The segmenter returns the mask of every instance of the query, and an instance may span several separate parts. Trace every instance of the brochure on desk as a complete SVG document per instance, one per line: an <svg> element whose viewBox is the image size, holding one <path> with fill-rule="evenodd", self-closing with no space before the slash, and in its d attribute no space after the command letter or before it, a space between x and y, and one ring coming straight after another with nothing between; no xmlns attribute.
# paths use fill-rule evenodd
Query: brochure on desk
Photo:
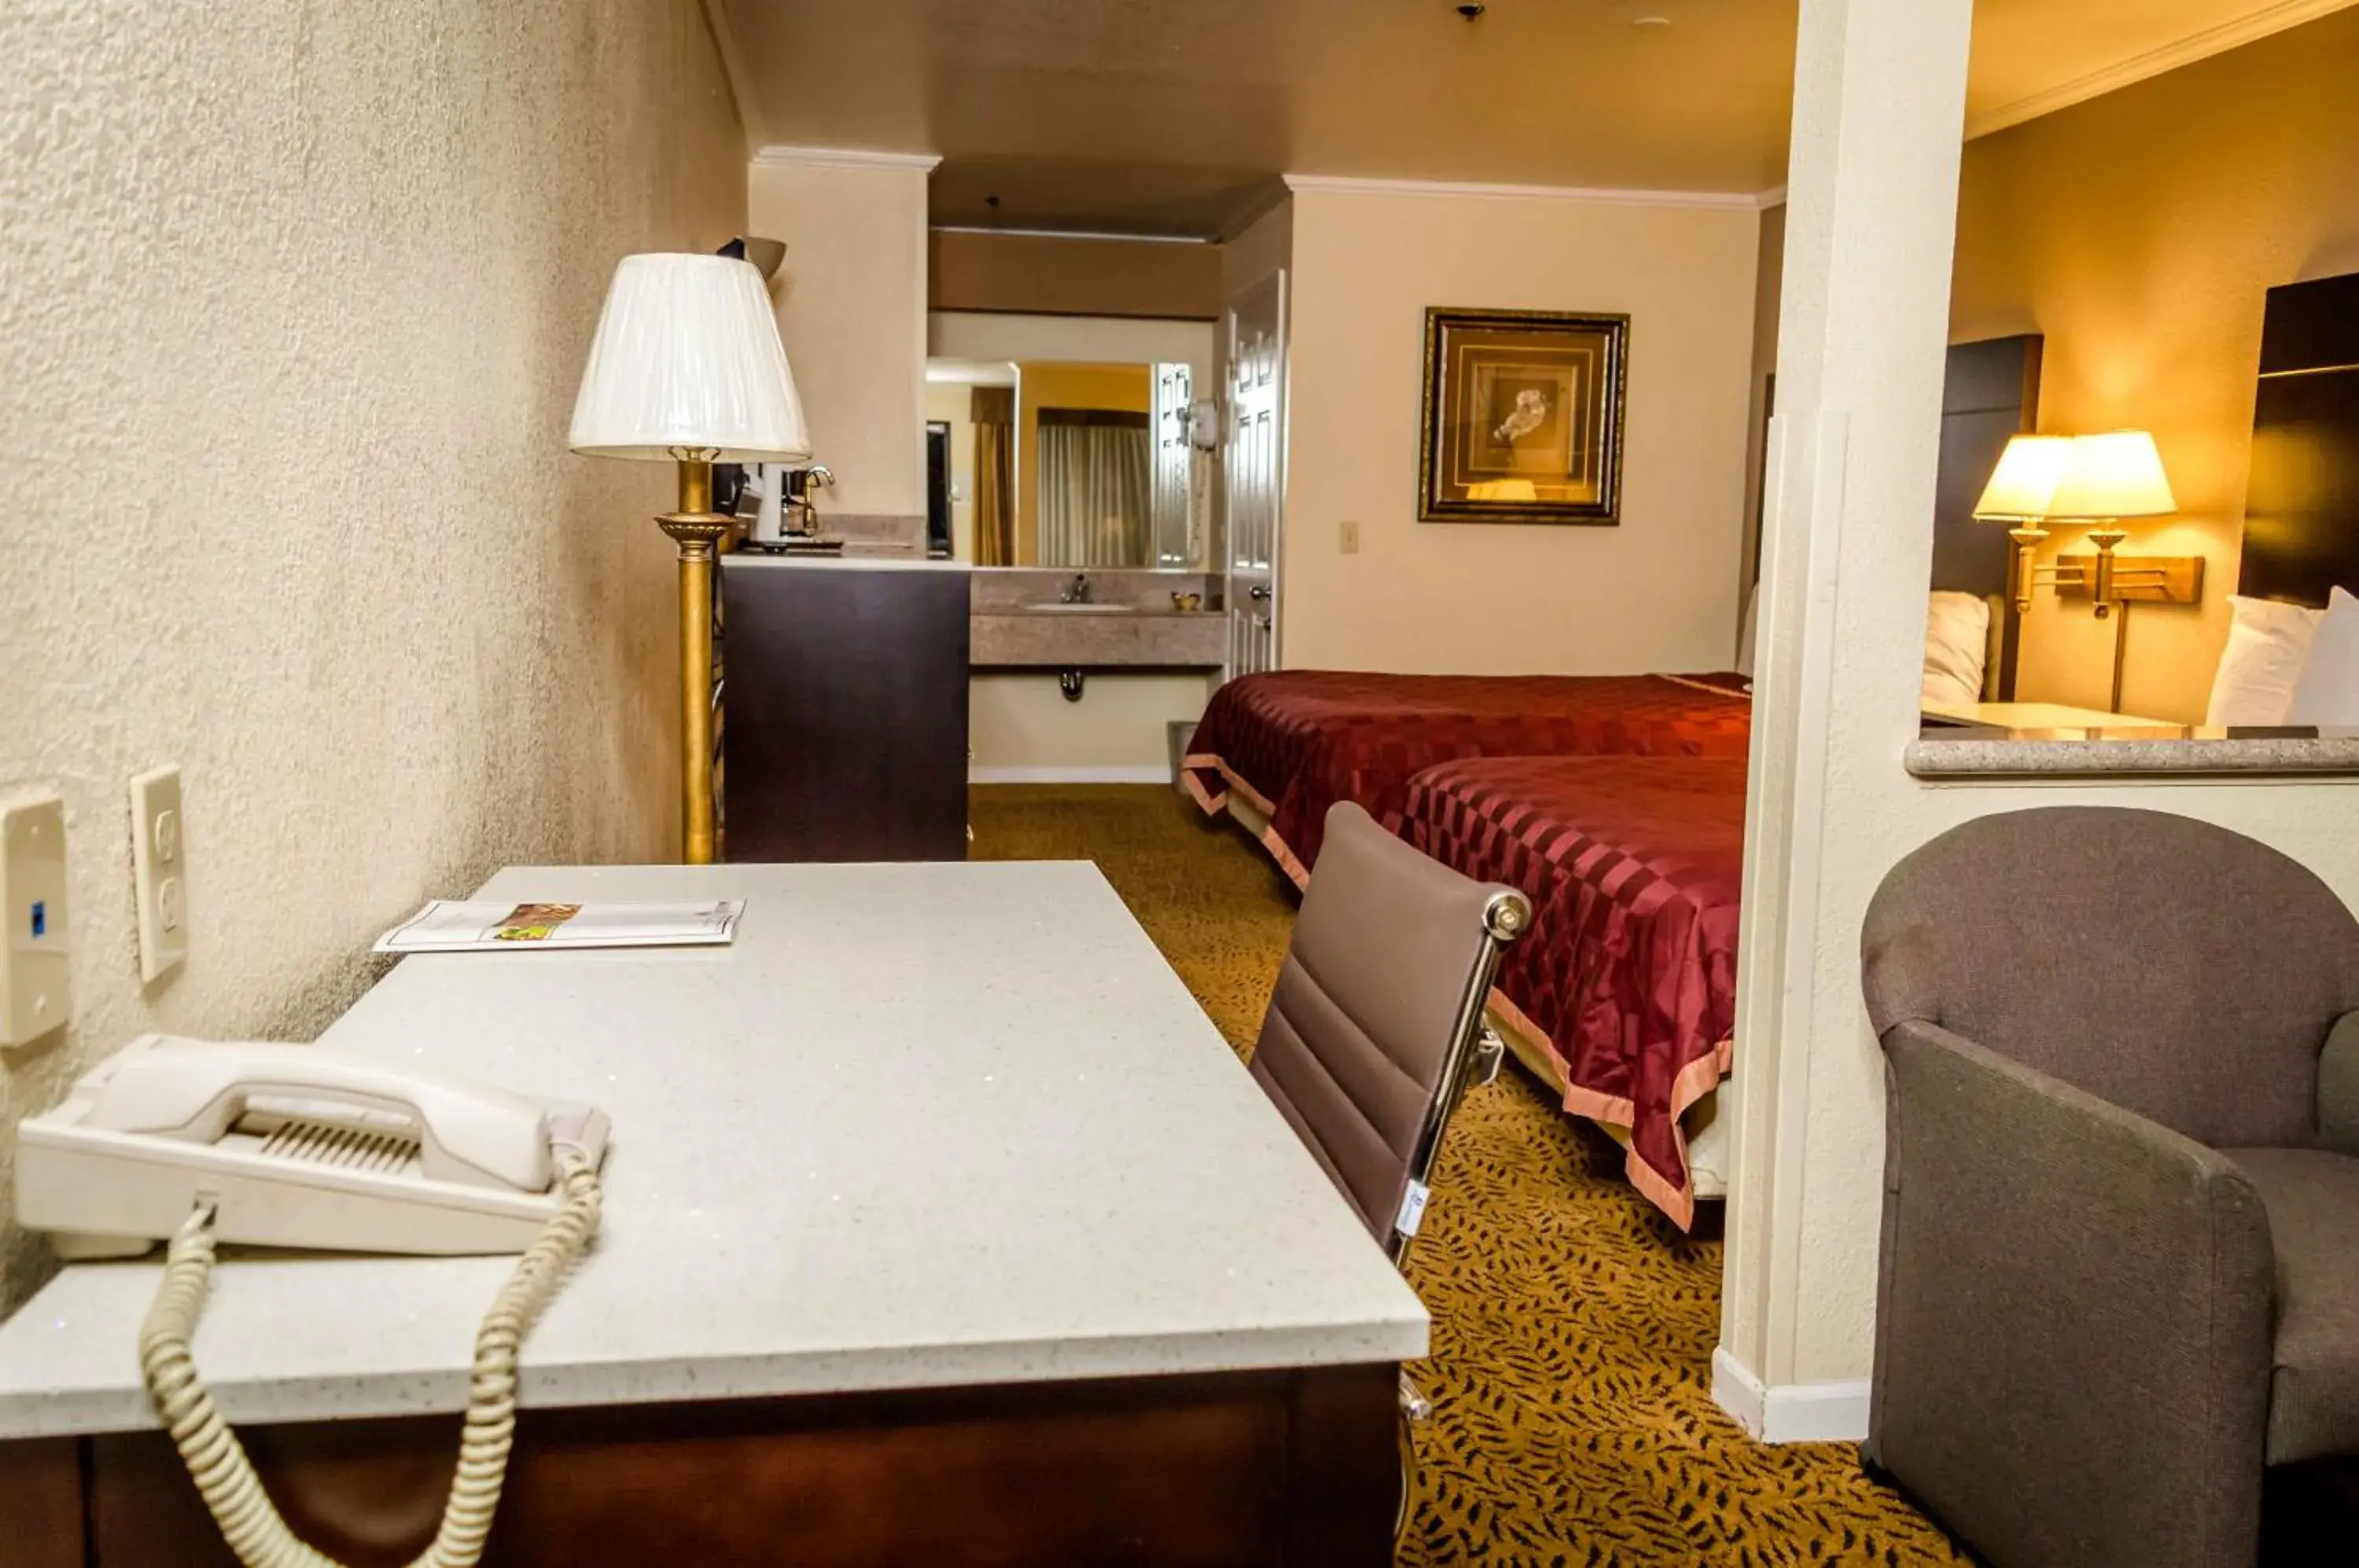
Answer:
<svg viewBox="0 0 2359 1568"><path fill-rule="evenodd" d="M722 945L732 942L744 905L742 900L652 904L627 904L436 900L386 933L375 944L376 953L397 953Z"/></svg>

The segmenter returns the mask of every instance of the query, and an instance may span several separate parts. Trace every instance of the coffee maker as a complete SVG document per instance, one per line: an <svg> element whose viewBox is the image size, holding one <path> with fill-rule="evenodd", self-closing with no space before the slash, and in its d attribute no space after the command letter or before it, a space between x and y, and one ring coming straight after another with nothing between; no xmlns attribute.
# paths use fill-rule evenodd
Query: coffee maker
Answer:
<svg viewBox="0 0 2359 1568"><path fill-rule="evenodd" d="M776 552L820 553L841 550L841 541L821 540L814 501L815 492L833 485L832 473L824 465L791 466L777 463L750 465L737 506L737 515L749 520L745 541L750 548Z"/></svg>

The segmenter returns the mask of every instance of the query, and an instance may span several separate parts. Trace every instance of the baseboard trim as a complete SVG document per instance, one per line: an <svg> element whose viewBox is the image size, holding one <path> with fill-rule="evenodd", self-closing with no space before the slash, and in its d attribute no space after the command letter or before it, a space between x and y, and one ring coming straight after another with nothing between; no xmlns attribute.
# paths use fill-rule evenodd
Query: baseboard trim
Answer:
<svg viewBox="0 0 2359 1568"><path fill-rule="evenodd" d="M1810 1442L1856 1442L1867 1436L1871 1386L1866 1379L1766 1387L1723 1346L1713 1353L1712 1399L1758 1441L1773 1444Z"/></svg>
<svg viewBox="0 0 2359 1568"><path fill-rule="evenodd" d="M1148 784L1170 785L1174 779L1168 765L1134 765L1086 766L1057 765L1035 767L978 766L970 767L969 780L972 784L1044 784L1054 783Z"/></svg>

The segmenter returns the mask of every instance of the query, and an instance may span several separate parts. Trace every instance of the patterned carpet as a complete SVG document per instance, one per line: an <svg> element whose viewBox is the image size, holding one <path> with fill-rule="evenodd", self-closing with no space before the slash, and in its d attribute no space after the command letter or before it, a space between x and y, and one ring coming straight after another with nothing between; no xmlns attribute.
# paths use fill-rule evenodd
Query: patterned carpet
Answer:
<svg viewBox="0 0 2359 1568"><path fill-rule="evenodd" d="M1721 1243L1680 1236L1618 1177L1619 1151L1556 1112L1532 1080L1514 1069L1470 1100L1453 1122L1410 1278L1434 1314L1434 1356L1411 1369L1437 1411L1419 1434L1416 1497L1401 1564L1953 1564L1968 1562L1900 1497L1867 1479L1848 1445L1756 1445L1709 1400L1709 1359L1717 1336ZM1245 837L1160 788L979 787L973 808L975 857L1094 859L1240 1054L1249 1051L1288 940L1293 908L1277 872Z"/></svg>

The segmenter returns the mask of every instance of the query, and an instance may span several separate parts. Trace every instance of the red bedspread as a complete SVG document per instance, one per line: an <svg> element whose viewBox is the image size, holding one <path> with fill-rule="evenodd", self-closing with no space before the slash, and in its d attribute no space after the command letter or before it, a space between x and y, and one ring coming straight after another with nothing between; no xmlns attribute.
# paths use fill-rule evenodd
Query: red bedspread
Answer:
<svg viewBox="0 0 2359 1568"><path fill-rule="evenodd" d="M1575 755L1689 756L1743 758L1749 744L1750 700L1739 676L1464 677L1295 670L1252 675L1232 681L1214 694L1190 743L1185 782L1206 811L1219 811L1233 788L1271 820L1264 842L1299 885L1316 861L1326 811L1339 800L1354 800L1388 826L1397 828L1410 778L1434 764L1468 757Z"/></svg>
<svg viewBox="0 0 2359 1568"><path fill-rule="evenodd" d="M1408 786L1399 832L1419 849L1473 877L1516 886L1534 901L1535 926L1506 956L1492 1000L1550 1049L1567 1082L1566 1109L1631 1129L1626 1168L1634 1183L1684 1227L1693 1222L1694 1191L1679 1116L1725 1076L1731 1059L1746 765L1741 760L1614 757L1539 757L1454 761L1422 771Z"/></svg>

